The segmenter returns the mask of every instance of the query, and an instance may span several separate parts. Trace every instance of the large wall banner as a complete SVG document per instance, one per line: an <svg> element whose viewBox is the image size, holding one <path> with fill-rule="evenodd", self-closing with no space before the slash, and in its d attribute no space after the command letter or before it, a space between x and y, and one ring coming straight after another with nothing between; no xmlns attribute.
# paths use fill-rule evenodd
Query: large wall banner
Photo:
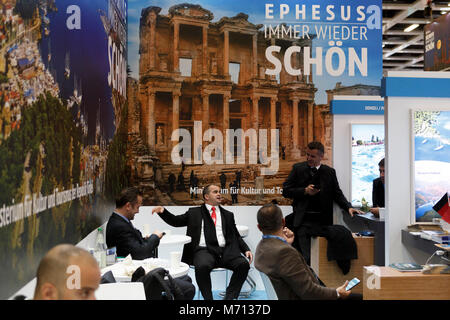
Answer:
<svg viewBox="0 0 450 320"><path fill-rule="evenodd" d="M450 150L448 146L450 143L450 111L442 110L443 111L429 110L417 110L412 112L413 122L414 170L414 178L415 218L417 222L430 222L435 218L442 218L432 207L443 197L441 196L450 191Z"/></svg>
<svg viewBox="0 0 450 320"><path fill-rule="evenodd" d="M211 183L220 185L227 204L254 205L272 201L281 204L290 203L282 197L282 185L295 163L305 160L305 147L310 141L319 140L326 146L325 163L331 164L332 152L330 101L333 93L346 87L359 88L379 86L382 75L382 4L380 0L342 1L240 1L236 0L222 1L199 0L194 2L161 0L137 0L130 2L128 23L129 105L129 138L130 146L127 158L131 183L144 188L146 205L189 205L201 202L201 191L204 186Z"/></svg>
<svg viewBox="0 0 450 320"><path fill-rule="evenodd" d="M432 23L430 23L424 26L425 45L424 64L424 71L446 71L450 70L450 13L441 16Z"/></svg>
<svg viewBox="0 0 450 320"><path fill-rule="evenodd" d="M122 0L80 1L60 0L11 0L0 3L0 257L0 299L8 298L35 276L39 261L50 248L59 243L77 243L106 219L113 205L110 199L113 193L123 185L124 156L116 153L126 149L126 121L120 121L126 107L126 3ZM122 126L125 135L116 134ZM121 170L107 172L108 168Z"/></svg>

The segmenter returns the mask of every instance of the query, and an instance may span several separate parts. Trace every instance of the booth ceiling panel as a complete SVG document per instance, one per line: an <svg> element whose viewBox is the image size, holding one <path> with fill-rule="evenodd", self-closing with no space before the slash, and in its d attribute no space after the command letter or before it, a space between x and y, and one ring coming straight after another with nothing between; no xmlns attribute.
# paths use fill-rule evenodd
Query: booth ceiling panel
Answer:
<svg viewBox="0 0 450 320"><path fill-rule="evenodd" d="M423 35L424 26L431 21L450 11L450 1L441 1L435 0L431 2L432 14L429 18L426 13L426 9L428 5L427 0L391 0L387 1L382 1L383 9L383 70L401 70L403 71L423 69L423 56L424 52ZM416 28L409 32L403 31L412 24L419 24Z"/></svg>

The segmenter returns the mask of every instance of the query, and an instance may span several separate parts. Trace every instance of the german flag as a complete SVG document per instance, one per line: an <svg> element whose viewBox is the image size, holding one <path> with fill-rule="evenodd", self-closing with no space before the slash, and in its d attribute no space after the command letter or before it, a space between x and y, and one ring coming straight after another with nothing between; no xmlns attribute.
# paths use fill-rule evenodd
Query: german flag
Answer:
<svg viewBox="0 0 450 320"><path fill-rule="evenodd" d="M442 219L447 222L450 223L450 205L448 195L448 193L446 193L433 207L433 209L441 215Z"/></svg>

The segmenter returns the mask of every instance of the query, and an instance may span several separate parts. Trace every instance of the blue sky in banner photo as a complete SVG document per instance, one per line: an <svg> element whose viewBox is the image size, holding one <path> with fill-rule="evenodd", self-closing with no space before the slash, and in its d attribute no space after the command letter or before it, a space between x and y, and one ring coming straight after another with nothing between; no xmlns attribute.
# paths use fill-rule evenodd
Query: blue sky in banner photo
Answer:
<svg viewBox="0 0 450 320"><path fill-rule="evenodd" d="M41 52L43 57L47 57L50 48L52 56L49 69L54 68L56 73L56 80L61 90L61 97L67 99L73 94L75 78L81 83L83 98L81 108L89 120L89 143L93 143L95 136L95 127L99 107L104 133L106 140L112 138L116 129L114 125L114 113L111 101L111 89L108 84L107 77L109 71L108 58L108 40L101 22L99 10L108 11L108 0L95 1L83 0L75 1L81 12L81 30L69 30L66 26L66 21L70 15L65 12L69 6L75 4L73 0L59 0L55 2L59 12L50 11L48 15L50 19L50 32L49 37L43 37L41 41ZM66 79L64 75L65 60L68 53L71 72L70 79ZM50 63L44 59L47 69ZM50 40L51 45L47 44Z"/></svg>

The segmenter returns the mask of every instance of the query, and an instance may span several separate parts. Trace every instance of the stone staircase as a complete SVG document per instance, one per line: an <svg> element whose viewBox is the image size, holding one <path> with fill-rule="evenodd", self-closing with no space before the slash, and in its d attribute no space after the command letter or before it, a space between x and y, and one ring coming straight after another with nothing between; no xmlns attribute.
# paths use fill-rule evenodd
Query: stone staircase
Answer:
<svg viewBox="0 0 450 320"><path fill-rule="evenodd" d="M199 165L191 164L187 164L183 173L186 189L189 185L189 179L192 170L199 178L199 186L214 183L220 185L220 176L223 172L227 178L227 186L236 179L236 171L242 171L241 183L244 181L254 184L254 179L256 176L260 176L260 171L259 167L263 165L256 165L226 164L218 165L220 164L207 165L203 164ZM286 179L292 169L292 165L297 161L280 161L279 169L276 175L264 177L265 181L280 182L280 186ZM168 178L171 172L177 177L181 171L181 165L176 165L168 163L164 163L162 166L162 178L164 183L168 183Z"/></svg>
<svg viewBox="0 0 450 320"><path fill-rule="evenodd" d="M205 165L186 164L183 174L185 184L185 188L189 193L189 181L192 170L199 180L199 189L209 184L216 184L220 186L220 176L223 172L226 176L226 188L229 188L229 184L235 180L237 171L241 171L241 187L251 188L255 188L255 178L260 176L260 168L262 165L223 164ZM279 169L276 175L270 176L264 176L264 188L282 187L283 182L285 181L289 174L295 161L285 161L279 162ZM191 199L188 193L184 192L176 191L170 195L178 205L184 205L201 204L203 203L201 194L198 194L197 199ZM171 172L177 177L181 171L181 165L175 165L171 163L163 163L161 166L163 184L168 186L168 178ZM239 194L238 198L240 203L253 203L257 205L256 196ZM265 203L273 199L277 199L277 201L283 201L281 194L265 195L263 202ZM224 192L225 204L231 204L231 195Z"/></svg>

